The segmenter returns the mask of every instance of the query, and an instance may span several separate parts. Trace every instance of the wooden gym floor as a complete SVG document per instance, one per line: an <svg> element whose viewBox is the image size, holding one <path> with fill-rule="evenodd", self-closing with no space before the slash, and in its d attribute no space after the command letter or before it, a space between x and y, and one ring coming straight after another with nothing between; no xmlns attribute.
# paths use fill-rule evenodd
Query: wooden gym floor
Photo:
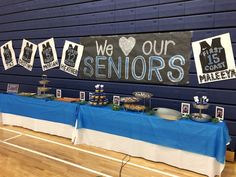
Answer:
<svg viewBox="0 0 236 177"><path fill-rule="evenodd" d="M127 177L203 177L203 175L180 169L161 163L156 163L140 158L128 157L124 154L84 145L72 145L70 140L55 136L34 132L23 128L8 126L4 126L0 124L0 177L103 177L120 177L118 176ZM225 169L223 172L222 177L236 177L236 163L228 162L227 161ZM122 158L124 163L128 160L130 161L123 167L120 173L120 171L122 164Z"/></svg>

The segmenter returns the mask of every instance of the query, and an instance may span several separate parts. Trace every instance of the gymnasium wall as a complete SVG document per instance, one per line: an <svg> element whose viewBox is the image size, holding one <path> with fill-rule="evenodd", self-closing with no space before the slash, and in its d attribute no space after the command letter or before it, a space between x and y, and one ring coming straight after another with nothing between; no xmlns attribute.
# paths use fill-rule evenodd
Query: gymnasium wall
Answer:
<svg viewBox="0 0 236 177"><path fill-rule="evenodd" d="M236 53L236 0L191 0L187 1L181 0L100 0L96 1L88 0L55 0L51 1L43 0L17 0L11 1L5 0L1 0L0 5L0 46L9 40L13 40L14 49L18 58L23 37L37 44L54 36L59 60L62 52L62 48L65 40L70 40L74 42L79 42L82 36L123 34L136 33L161 32L184 31L193 31L193 36L192 41L198 40L220 34L230 32L234 53ZM5 72L1 61L0 64L0 91L5 91L8 83L20 83L20 91L29 92L36 92L37 87L42 74L47 74L50 81L51 92L54 93L57 88L62 89L63 96L79 97L79 91L94 91L94 84L101 83L105 84L105 90L108 95L130 95L135 91L146 91L154 93L152 101L152 107L167 107L176 109L180 109L181 102L187 102L192 103L193 96L204 93L210 98L210 108L205 112L214 116L215 106L223 106L225 109L225 117L233 140L228 149L236 150L236 79L200 85L198 84L195 66L193 58L191 59L190 68L190 84L182 86L175 86L148 84L123 83L115 81L109 82L101 82L90 80L80 80L76 77L63 72L56 68L42 73L38 52L37 53L33 70L30 72L19 65Z"/></svg>

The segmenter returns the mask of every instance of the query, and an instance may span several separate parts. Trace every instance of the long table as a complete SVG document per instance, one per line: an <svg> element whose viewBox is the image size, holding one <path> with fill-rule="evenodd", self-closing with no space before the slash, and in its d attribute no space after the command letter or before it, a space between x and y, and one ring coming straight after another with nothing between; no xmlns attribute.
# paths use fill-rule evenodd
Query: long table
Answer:
<svg viewBox="0 0 236 177"><path fill-rule="evenodd" d="M37 131L47 133L64 137L68 138L72 138L77 117L78 113L79 106L78 104L55 101L47 99L39 99L28 97L21 96L10 94L0 94L0 111L2 114L2 120L3 124L14 125L23 127Z"/></svg>
<svg viewBox="0 0 236 177"><path fill-rule="evenodd" d="M189 120L169 121L156 116L150 116L143 113L138 113L121 110L122 111L114 111L109 107L94 107L87 105L82 105L70 103L25 97L14 95L4 94L0 94L0 111L2 115L3 124L22 126L33 130L70 138L77 137L75 142L79 144L87 144L136 156L145 158L153 161L162 162L181 168L193 171L210 176L220 175L224 167L225 157L226 145L230 140L227 127L224 122L218 123L200 123Z"/></svg>
<svg viewBox="0 0 236 177"><path fill-rule="evenodd" d="M189 120L169 121L156 116L150 116L143 113L138 113L123 111L114 111L110 108L106 107L94 107L86 105L82 105L79 110L78 119L78 125L79 135L76 143L92 145L129 154L145 158L150 160L162 162L175 166L211 176L219 175L222 171L224 167L226 147L226 144L229 143L230 139L227 128L224 122L218 123L200 123Z"/></svg>

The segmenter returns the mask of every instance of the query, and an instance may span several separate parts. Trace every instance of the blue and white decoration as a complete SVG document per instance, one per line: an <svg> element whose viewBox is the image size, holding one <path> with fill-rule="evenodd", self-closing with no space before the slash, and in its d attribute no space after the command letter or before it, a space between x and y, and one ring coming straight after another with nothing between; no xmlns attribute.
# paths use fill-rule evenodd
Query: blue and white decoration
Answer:
<svg viewBox="0 0 236 177"><path fill-rule="evenodd" d="M9 69L15 66L16 64L17 66L17 63L15 53L13 47L12 41L8 41L8 42L2 45L1 48L1 54L3 65L5 70Z"/></svg>

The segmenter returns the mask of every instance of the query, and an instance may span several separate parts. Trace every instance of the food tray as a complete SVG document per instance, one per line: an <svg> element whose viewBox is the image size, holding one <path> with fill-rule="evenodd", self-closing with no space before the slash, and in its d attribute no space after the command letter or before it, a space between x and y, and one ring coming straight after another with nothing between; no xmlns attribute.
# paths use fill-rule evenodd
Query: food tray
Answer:
<svg viewBox="0 0 236 177"><path fill-rule="evenodd" d="M124 106L125 110L138 111L144 111L146 107L142 105L132 104L124 104Z"/></svg>
<svg viewBox="0 0 236 177"><path fill-rule="evenodd" d="M80 100L80 98L73 98L67 97L64 97L60 98L56 98L55 100L59 101L70 102L79 102Z"/></svg>
<svg viewBox="0 0 236 177"><path fill-rule="evenodd" d="M43 94L34 96L36 98L53 98L54 96L54 94Z"/></svg>
<svg viewBox="0 0 236 177"><path fill-rule="evenodd" d="M197 109L208 109L209 105L210 104L199 104L193 103L193 107Z"/></svg>
<svg viewBox="0 0 236 177"><path fill-rule="evenodd" d="M52 88L44 87L38 87L38 90L42 92L45 92L51 89Z"/></svg>
<svg viewBox="0 0 236 177"><path fill-rule="evenodd" d="M161 118L168 120L179 120L182 116L182 114L180 112L173 109L158 107L160 108L153 108L153 110L155 113L155 115L160 117Z"/></svg>
<svg viewBox="0 0 236 177"><path fill-rule="evenodd" d="M136 97L132 96L134 97L122 97L120 98L120 102L127 103L135 103L140 101L140 99Z"/></svg>
<svg viewBox="0 0 236 177"><path fill-rule="evenodd" d="M193 121L202 122L209 122L211 120L211 116L206 114L201 114L200 116L200 113L192 113L190 117Z"/></svg>
<svg viewBox="0 0 236 177"><path fill-rule="evenodd" d="M48 84L50 81L48 80L41 80L38 82L42 85Z"/></svg>
<svg viewBox="0 0 236 177"><path fill-rule="evenodd" d="M147 99L145 98L150 98L154 95L152 93L146 92L133 92L133 94L135 97Z"/></svg>
<svg viewBox="0 0 236 177"><path fill-rule="evenodd" d="M30 96L28 97L36 95L36 93L26 92L22 92L17 95L24 96Z"/></svg>

